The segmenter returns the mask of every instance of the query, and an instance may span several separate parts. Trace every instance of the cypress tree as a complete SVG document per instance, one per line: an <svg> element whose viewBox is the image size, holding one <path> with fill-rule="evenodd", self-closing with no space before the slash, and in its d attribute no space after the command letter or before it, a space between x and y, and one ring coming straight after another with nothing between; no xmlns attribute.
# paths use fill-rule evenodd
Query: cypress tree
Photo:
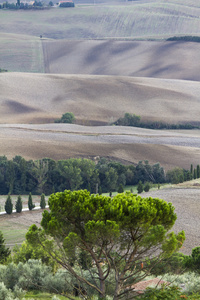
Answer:
<svg viewBox="0 0 200 300"><path fill-rule="evenodd" d="M197 178L200 178L200 166L198 164L197 167Z"/></svg>
<svg viewBox="0 0 200 300"><path fill-rule="evenodd" d="M17 213L21 213L22 209L22 200L20 194L17 199L17 201L15 205L16 211Z"/></svg>
<svg viewBox="0 0 200 300"><path fill-rule="evenodd" d="M144 189L143 185L141 181L139 181L137 188L138 193L142 193Z"/></svg>
<svg viewBox="0 0 200 300"><path fill-rule="evenodd" d="M30 193L29 192L28 205L29 210L32 210L35 206L32 201L32 194Z"/></svg>
<svg viewBox="0 0 200 300"><path fill-rule="evenodd" d="M44 192L41 196L40 205L41 209L45 209L46 205L45 197Z"/></svg>
<svg viewBox="0 0 200 300"><path fill-rule="evenodd" d="M191 179L193 179L193 167L192 163L190 167Z"/></svg>
<svg viewBox="0 0 200 300"><path fill-rule="evenodd" d="M193 177L193 179L196 179L197 177L197 173L196 168L194 168Z"/></svg>
<svg viewBox="0 0 200 300"><path fill-rule="evenodd" d="M13 208L12 200L10 195L9 193L6 201L5 204L5 210L7 214L12 214Z"/></svg>

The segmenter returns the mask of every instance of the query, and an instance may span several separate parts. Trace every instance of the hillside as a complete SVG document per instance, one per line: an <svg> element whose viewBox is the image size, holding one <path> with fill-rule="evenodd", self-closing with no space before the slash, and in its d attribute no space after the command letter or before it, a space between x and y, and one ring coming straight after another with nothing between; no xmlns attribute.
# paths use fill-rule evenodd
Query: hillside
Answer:
<svg viewBox="0 0 200 300"><path fill-rule="evenodd" d="M0 73L0 86L1 90L0 99L0 123L47 123L52 122L59 117L65 112L73 112L76 117L79 124L87 125L98 124L107 124L114 121L128 112L140 115L143 119L154 120L160 120L171 123L186 122L199 122L199 102L200 86L198 82L189 81L158 79L129 77L109 76L75 75L69 75L14 73Z"/></svg>
<svg viewBox="0 0 200 300"><path fill-rule="evenodd" d="M53 40L43 40L44 60L45 73L79 74L110 75L161 78L191 80L200 81L200 72L199 74L200 62L199 56L200 50L200 43L188 42L152 41L139 41L89 40L83 41L79 40L75 41L61 40L51 41Z"/></svg>
<svg viewBox="0 0 200 300"><path fill-rule="evenodd" d="M74 8L70 9L48 9L39 11L37 10L30 10L26 11L22 10L16 11L6 10L0 10L1 30L2 33L9 33L31 35L38 37L41 35L46 38L59 39L69 39L73 40L82 39L116 38L131 39L141 38L144 39L162 39L166 37L177 35L199 35L200 29L200 21L199 17L200 11L200 5L197 1L191 0L178 1L172 0L168 1L158 0L141 0L137 1L128 1L120 4L112 1L110 4L82 5L78 5Z"/></svg>

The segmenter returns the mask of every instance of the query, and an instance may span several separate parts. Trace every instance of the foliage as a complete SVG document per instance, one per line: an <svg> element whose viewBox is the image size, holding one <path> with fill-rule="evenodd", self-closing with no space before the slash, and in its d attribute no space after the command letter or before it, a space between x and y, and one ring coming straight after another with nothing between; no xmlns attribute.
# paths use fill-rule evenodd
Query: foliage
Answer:
<svg viewBox="0 0 200 300"><path fill-rule="evenodd" d="M182 298L189 299L185 296L184 298L183 296L183 292L182 294L180 288L175 286L171 286L167 287L163 285L161 288L148 288L144 295L139 298L141 300L161 300L165 299L166 300L173 300L184 299Z"/></svg>
<svg viewBox="0 0 200 300"><path fill-rule="evenodd" d="M73 123L75 121L75 117L73 113L69 112L68 112L64 114L63 114L61 118L60 119L56 119L55 122L56 123Z"/></svg>
<svg viewBox="0 0 200 300"><path fill-rule="evenodd" d="M10 195L9 193L6 201L5 204L5 210L7 214L12 214L13 209L13 205L12 200Z"/></svg>
<svg viewBox="0 0 200 300"><path fill-rule="evenodd" d="M147 192L150 190L151 186L149 182L146 182L144 185L144 191Z"/></svg>
<svg viewBox="0 0 200 300"><path fill-rule="evenodd" d="M33 194L29 193L28 202L28 206L29 210L35 209L34 208L35 206L32 201L32 195Z"/></svg>
<svg viewBox="0 0 200 300"><path fill-rule="evenodd" d="M62 3L58 6L61 7L74 7L75 6L73 2L65 2L67 3Z"/></svg>
<svg viewBox="0 0 200 300"><path fill-rule="evenodd" d="M187 257L186 262L185 260L185 265L188 269L193 270L197 272L200 272L200 248L199 246L194 248L193 247L191 255Z"/></svg>
<svg viewBox="0 0 200 300"><path fill-rule="evenodd" d="M41 209L45 209L46 205L45 197L44 192L41 196L40 205Z"/></svg>
<svg viewBox="0 0 200 300"><path fill-rule="evenodd" d="M5 240L3 236L3 234L0 230L0 264L1 264L5 263L11 252L9 249L10 248L7 248L5 244Z"/></svg>
<svg viewBox="0 0 200 300"><path fill-rule="evenodd" d="M121 293L129 293L128 282L133 283L142 280L150 269L141 269L141 263L147 256L153 258L167 257L180 248L185 238L183 231L176 235L172 232L168 233L174 224L176 219L174 208L171 204L159 199L145 198L129 193L123 194L119 194L113 198L97 195L92 195L86 190L76 191L72 192L67 190L61 193L52 194L49 199L49 204L50 212L44 211L41 223L43 230L35 225L32 225L26 235L27 241L35 245L37 243L42 244L45 248L60 265L73 275L76 284L83 286L85 290L92 289L93 294L97 293L102 297L108 294L107 283L112 291L113 299L117 299ZM60 249L59 254L45 246L44 241L47 242L48 234L54 240L56 248ZM86 265L89 273L85 278L83 269L79 263L80 256L84 254L85 269ZM92 259L93 267L91 268L90 263ZM128 281L124 279L129 277ZM114 278L114 282L110 280Z"/></svg>
<svg viewBox="0 0 200 300"><path fill-rule="evenodd" d="M118 193L123 193L124 192L124 188L122 184L120 184L118 189Z"/></svg>
<svg viewBox="0 0 200 300"><path fill-rule="evenodd" d="M151 270L151 274L157 275L155 276L162 275L167 273L176 274L180 274L186 271L186 264L188 257L188 256L181 253L176 253L178 252L174 253L173 253L171 257L165 258L158 262L153 263L155 262L153 260L151 263L152 268Z"/></svg>
<svg viewBox="0 0 200 300"><path fill-rule="evenodd" d="M126 126L131 126L138 127L140 123L140 116L134 115L136 114L125 113L123 118L118 119L116 122L114 122L115 125Z"/></svg>
<svg viewBox="0 0 200 300"><path fill-rule="evenodd" d="M137 185L141 181L144 185L146 182L159 183L171 182L176 183L192 179L193 174L188 170L177 168L168 171L166 176L163 167L158 163L151 165L147 160L143 161L139 161L136 165L124 165L120 162L109 160L105 158L99 158L97 163L89 159L79 159L71 158L69 159L56 161L52 159L46 158L34 161L31 160L27 161L20 156L16 156L12 160L8 160L5 156L0 156L0 194L8 194L10 190L14 194L29 194L29 193L41 195L43 193L47 195L67 189L75 190L82 189L87 189L96 194L96 187L99 186L102 193L113 191L117 191L120 185ZM199 168L197 165L196 170L196 174L199 174Z"/></svg>
<svg viewBox="0 0 200 300"><path fill-rule="evenodd" d="M171 170L167 171L166 177L168 182L170 182L174 184L176 184L180 183L184 181L184 170L180 168L177 167Z"/></svg>
<svg viewBox="0 0 200 300"><path fill-rule="evenodd" d="M175 37L171 37L166 40L171 41L184 41L191 42L195 42L199 43L200 41L200 37L198 36L173 36Z"/></svg>
<svg viewBox="0 0 200 300"><path fill-rule="evenodd" d="M21 213L22 209L22 199L20 195L19 195L16 202L15 206L16 210L17 213Z"/></svg>
<svg viewBox="0 0 200 300"><path fill-rule="evenodd" d="M191 295L194 293L199 293L200 289L200 278L196 272L186 272L183 274L178 275L176 274L165 274L162 279L171 282L173 282L174 285L181 286L184 288L184 293ZM198 298L193 298L196 299L200 299L200 297Z"/></svg>
<svg viewBox="0 0 200 300"><path fill-rule="evenodd" d="M139 181L137 188L138 193L142 193L144 189L144 187L141 181Z"/></svg>
<svg viewBox="0 0 200 300"><path fill-rule="evenodd" d="M125 112L124 117L118 119L118 120L113 123L114 125L125 126L129 126L145 128L152 129L190 129L199 128L199 126L190 124L171 124L165 123L158 121L152 122L148 121L144 122L145 121L141 122L141 117L134 114L126 113Z"/></svg>

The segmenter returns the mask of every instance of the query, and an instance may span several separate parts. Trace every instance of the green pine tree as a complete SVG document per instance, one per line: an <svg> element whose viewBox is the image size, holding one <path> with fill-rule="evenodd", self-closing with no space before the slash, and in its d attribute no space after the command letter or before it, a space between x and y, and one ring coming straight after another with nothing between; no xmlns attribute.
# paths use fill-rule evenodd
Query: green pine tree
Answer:
<svg viewBox="0 0 200 300"><path fill-rule="evenodd" d="M17 213L21 213L22 209L22 200L20 194L17 199L17 201L15 205L16 211Z"/></svg>
<svg viewBox="0 0 200 300"><path fill-rule="evenodd" d="M5 210L7 214L12 214L13 208L12 200L10 195L9 193L6 201L5 204Z"/></svg>
<svg viewBox="0 0 200 300"><path fill-rule="evenodd" d="M29 210L32 210L35 206L32 201L32 194L30 193L29 192L28 205Z"/></svg>
<svg viewBox="0 0 200 300"><path fill-rule="evenodd" d="M44 192L41 196L40 205L41 209L45 209L46 205L45 196Z"/></svg>

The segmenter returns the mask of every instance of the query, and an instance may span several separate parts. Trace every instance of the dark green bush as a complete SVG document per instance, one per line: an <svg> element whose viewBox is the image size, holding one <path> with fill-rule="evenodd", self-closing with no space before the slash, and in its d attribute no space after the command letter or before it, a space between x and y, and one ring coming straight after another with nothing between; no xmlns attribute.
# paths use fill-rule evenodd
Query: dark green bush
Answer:
<svg viewBox="0 0 200 300"><path fill-rule="evenodd" d="M73 123L74 120L75 122L75 117L73 113L69 112L68 112L64 114L63 114L61 118L59 119L57 119L53 122L58 123Z"/></svg>

